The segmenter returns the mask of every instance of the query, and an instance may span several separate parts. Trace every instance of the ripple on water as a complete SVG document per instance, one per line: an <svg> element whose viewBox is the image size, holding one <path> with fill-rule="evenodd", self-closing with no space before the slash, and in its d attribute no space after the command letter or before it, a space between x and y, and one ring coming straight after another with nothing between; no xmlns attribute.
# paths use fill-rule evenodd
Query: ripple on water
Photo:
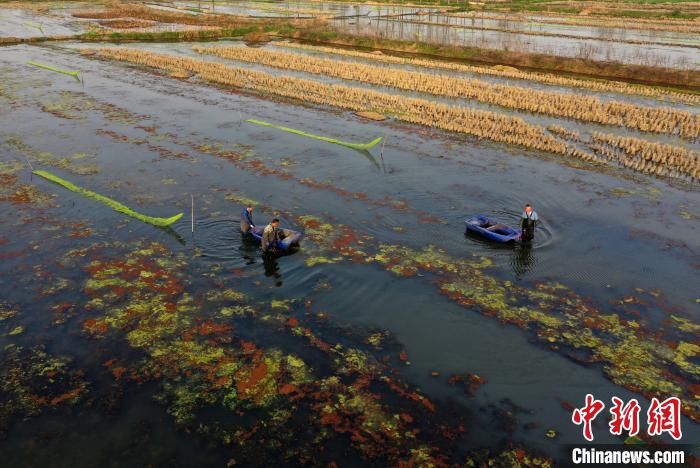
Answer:
<svg viewBox="0 0 700 468"><path fill-rule="evenodd" d="M196 221L195 226L194 245L201 253L202 258L214 261L239 263L243 264L247 263L245 257L255 256L257 253L257 246L243 242L239 229L239 225L236 220L221 218L219 219L200 219Z"/></svg>
<svg viewBox="0 0 700 468"><path fill-rule="evenodd" d="M544 251L549 250L557 241L557 233L553 226L545 220L540 220L537 226L534 241L527 243L514 242L514 243L502 244L486 240L480 236L470 233L465 233L465 242L469 244L470 251L477 255L481 255L491 258L495 266L504 269L510 268L517 279L525 278L528 273L537 269ZM520 213L504 210L495 210L485 214L517 229L520 222Z"/></svg>

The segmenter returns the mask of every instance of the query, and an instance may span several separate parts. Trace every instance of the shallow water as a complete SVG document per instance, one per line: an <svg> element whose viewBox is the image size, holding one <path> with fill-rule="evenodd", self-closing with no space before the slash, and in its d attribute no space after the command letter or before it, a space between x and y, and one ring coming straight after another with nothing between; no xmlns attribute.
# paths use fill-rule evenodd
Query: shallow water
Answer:
<svg viewBox="0 0 700 468"><path fill-rule="evenodd" d="M170 256L182 255L185 285L194 295L222 285L238 288L259 302L295 299L289 313L303 322L321 311L328 319L310 327L329 340L361 348L366 334L380 329L391 334L385 349L406 351L411 365L396 362L397 376L468 427L452 446L456 454L513 441L558 458L565 443L581 442L580 429L573 426L562 401L580 405L586 392L606 401L612 394L628 399L635 395L607 380L598 365L584 366L533 341L532 335L479 313L475 307L461 306L438 293L430 277L399 278L372 263L306 264L317 249L311 240L303 240L301 252L266 263L236 232L241 196L261 202L254 216L262 224L278 209L284 225L300 229L299 216L312 215L372 237L368 242L392 243L418 249L434 243L455 259L486 257L494 261L487 274L529 289L549 280L563 283L607 313L619 313L611 302L628 295L644 297L638 312L651 323L666 319L669 312L700 321L697 287L700 261L698 187L674 186L660 179L620 177L625 174L564 166L556 158L392 122L370 123L347 113L315 109L222 91L197 83L168 79L116 64L90 60L63 49L11 47L0 56L2 162L23 160L27 154L7 140L14 137L45 156L29 155L33 163L153 216L169 216L180 210L188 214L169 231L153 228L21 171L20 180L54 196L58 207L45 209L0 202L0 215L13 222L2 224L0 252L8 254L1 265L0 298L21 308L21 315L1 324L0 346L44 344L52 355L70 356L91 382L86 404L44 413L27 421L12 419L13 430L0 444L6 459L35 465L86 446L72 466L89 466L115 459L126 464L224 464L238 452L212 440L209 435L188 433L151 397L159 392L160 380L139 384L114 380L101 363L116 356L126 362L138 362L142 352L126 343L119 329L102 339L90 338L83 329L84 318L78 314L57 325L52 306L58 302L85 303L83 285L89 277L84 268L60 269L54 263L70 249L107 244L86 260L119 258L143 242L162 242ZM481 212L516 225L521 205L532 202L543 220L532 249L495 246L463 235L465 216ZM323 357L263 321L233 320L236 334L260 345L294 350L321 373L328 371ZM245 123L245 118L255 118L349 141L366 141L385 134L387 146L374 148L370 158L356 151ZM68 78L25 68L26 56L60 67L84 70L84 84ZM446 382L448 376L467 372L485 377L487 382L471 397ZM88 155L70 160L77 166L95 164L100 172L83 176L54 166L56 156ZM328 445L335 458L347 465L363 463L342 437ZM248 166L203 151L204 144L247 155ZM55 276L71 281L71 287L46 295L36 293L53 284ZM199 419L228 421L227 410L216 404ZM700 440L700 425L683 419L685 440ZM601 423L596 430L601 442L613 442ZM290 178L260 172L259 167L279 169ZM195 200L194 235L190 225L191 193ZM634 290L659 291L660 301ZM25 333L8 335L8 330L21 323ZM94 404L100 395L115 408ZM555 440L544 436L548 428L558 431ZM364 194L357 198L332 189Z"/></svg>
<svg viewBox="0 0 700 468"><path fill-rule="evenodd" d="M473 29L433 24L419 24L392 20L388 21L359 18L351 20L339 20L335 22L341 31L358 34L367 34L389 39L413 41L417 40L429 43L455 46L476 47L514 51L539 53L558 56L583 58L601 61L610 61L633 64L659 66L695 70L700 67L698 48L692 47L682 47L662 44L650 45L642 45L603 40L594 37L588 38L555 37L524 34L517 31L511 32Z"/></svg>
<svg viewBox="0 0 700 468"><path fill-rule="evenodd" d="M0 11L0 37L35 37L69 35L80 33L86 31L83 25L86 21L72 17L69 11L63 9L53 8L47 13L41 12L34 12L31 10L2 8Z"/></svg>
<svg viewBox="0 0 700 468"><path fill-rule="evenodd" d="M311 17L322 16L345 17L362 16L373 17L402 14L415 14L421 12L435 11L435 8L427 7L405 7L393 5L372 5L345 3L292 1L284 2L255 1L241 2L220 2L210 3L177 1L171 3L177 7L193 9L222 14L243 15L265 17Z"/></svg>

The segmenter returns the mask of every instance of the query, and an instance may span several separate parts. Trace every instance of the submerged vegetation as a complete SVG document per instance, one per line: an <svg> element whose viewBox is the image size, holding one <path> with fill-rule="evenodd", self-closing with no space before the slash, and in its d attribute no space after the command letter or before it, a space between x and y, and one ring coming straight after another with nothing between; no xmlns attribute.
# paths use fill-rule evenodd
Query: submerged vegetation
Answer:
<svg viewBox="0 0 700 468"><path fill-rule="evenodd" d="M300 218L306 230L307 237L321 243L322 250L320 258L332 256L363 263L376 263L399 277L410 277L422 274L432 274L441 293L468 308L475 308L485 315L530 331L547 346L582 362L603 364L606 373L613 382L649 397L682 395L684 413L696 421L700 421L700 407L696 398L694 381L700 376L700 367L686 364L684 354L677 351L688 328L685 322L677 320L655 333L651 332L647 323L640 323L639 318L626 318L616 313L606 314L562 284L540 282L534 289L524 288L496 278L487 272L492 263L488 258L456 259L434 246L418 250L396 245L365 241L358 243L359 235L346 226L331 226L314 217L304 216ZM690 355L700 358L700 349L683 345ZM314 264L325 263L317 260Z"/></svg>
<svg viewBox="0 0 700 468"><path fill-rule="evenodd" d="M180 427L236 449L241 460L260 460L260 448L267 447L266 457L295 461L310 460L329 462L334 455L319 448L318 442L346 441L355 453L364 459L396 463L427 463L439 466L456 457L450 441L466 430L462 423L444 425L441 409L423 395L400 382L379 357L391 357L396 351L379 346L369 349L364 344L346 345L332 339L341 332L319 324L314 317L302 317L293 309L251 301L246 294L232 290L193 293L187 290L184 273L187 258L169 253L163 245L151 242L126 251L117 259L83 259L85 270L90 276L84 285L88 318L82 322L85 336L98 341L120 336L143 357L135 362L116 356L107 360L102 365L116 383L155 381L160 389L156 397ZM282 347L264 347L249 340L245 323L252 320L259 327L266 328L313 350L319 365L309 364L305 358ZM473 462L516 455L507 450L498 454L475 454L466 457ZM517 448L517 458L527 457L549 467L550 461ZM213 419L200 416L208 409L221 409L220 417ZM300 424L307 428L308 434L297 430Z"/></svg>

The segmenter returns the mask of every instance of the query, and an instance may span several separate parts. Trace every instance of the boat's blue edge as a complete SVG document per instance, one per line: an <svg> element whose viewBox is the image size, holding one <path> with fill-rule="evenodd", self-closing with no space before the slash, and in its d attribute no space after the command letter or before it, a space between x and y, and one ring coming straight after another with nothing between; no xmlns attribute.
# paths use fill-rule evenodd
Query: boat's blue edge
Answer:
<svg viewBox="0 0 700 468"><path fill-rule="evenodd" d="M282 241L278 241L277 246L278 250L286 251L290 249L294 244L298 243L303 235L303 233L298 231L288 230L295 233L286 237ZM254 239L258 242L262 242L262 230L256 228L250 231Z"/></svg>
<svg viewBox="0 0 700 468"><path fill-rule="evenodd" d="M497 224L496 222L483 215L475 215L465 219L466 230L482 236L493 241L504 243L510 242L518 240L520 233L512 227L507 226L512 233L509 235L502 235L481 227L481 225L486 223ZM472 222L477 220L478 224Z"/></svg>

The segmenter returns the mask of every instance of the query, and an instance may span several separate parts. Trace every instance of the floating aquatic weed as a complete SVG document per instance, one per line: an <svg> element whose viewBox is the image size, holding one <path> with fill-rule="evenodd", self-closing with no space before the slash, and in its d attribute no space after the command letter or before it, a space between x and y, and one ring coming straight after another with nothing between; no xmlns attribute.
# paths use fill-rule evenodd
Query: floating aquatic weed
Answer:
<svg viewBox="0 0 700 468"><path fill-rule="evenodd" d="M678 213L680 217L686 220L689 220L700 219L700 215L697 214L691 211L690 210L687 205L683 204L679 206L679 209Z"/></svg>
<svg viewBox="0 0 700 468"><path fill-rule="evenodd" d="M435 413L435 406L424 397L386 377L376 378L389 370L360 349L327 343L298 321L275 311L269 303L265 305L271 312L259 314L261 323L273 328L283 323L293 336L299 336L328 355L336 374L320 379L300 356L273 349L265 349L235 336L231 326L199 317L206 306L196 305L199 301L187 297L187 293L163 294L180 275L177 268L161 271L155 258L168 254L157 244L150 244L112 261L92 261L86 268L103 283L90 285L89 295L105 292L103 304L97 308L106 315L100 320L118 330L124 330L128 344L143 350L145 357L136 369L129 364L127 375L162 380L158 397L178 424L194 428L203 436L216 437L225 443L239 445L241 457L258 456L251 451L273 434L298 441L287 450L299 457L316 445L310 441L300 444L299 424L306 426L316 442L330 439L334 433L347 438L364 457L396 463L402 460L421 460L427 463L439 461L439 449L422 441L423 433L411 430L412 422L418 419L406 405L416 405L418 411ZM234 424L200 420L198 416L202 409L212 406L224 407L238 419L249 411L255 411L256 419L252 426L242 420ZM400 395L407 402L398 409L383 401L372 387L378 383ZM132 278L127 298L113 299L109 293L111 278ZM236 294L211 294L204 292L199 297L217 302L223 297L242 302L246 297ZM245 309L244 318L255 317L249 304L242 303L231 307ZM108 369L113 373L125 365L109 364ZM122 378L126 371L118 370L114 378ZM450 438L443 445L448 449Z"/></svg>
<svg viewBox="0 0 700 468"><path fill-rule="evenodd" d="M110 198L80 187L68 181L43 170L35 170L33 173L62 186L72 191L101 202L106 205L119 212L153 225L163 227L171 225L182 217L184 212L169 218L160 218L147 216L132 210L126 206Z"/></svg>
<svg viewBox="0 0 700 468"><path fill-rule="evenodd" d="M680 342L677 346L673 361L681 370L691 376L695 377L700 376L700 365L696 363L700 360L700 344L685 342Z"/></svg>
<svg viewBox="0 0 700 468"><path fill-rule="evenodd" d="M246 300L247 296L243 293L230 288L222 290L214 290L210 291L206 294L205 299L210 302L224 302L228 301L241 302Z"/></svg>
<svg viewBox="0 0 700 468"><path fill-rule="evenodd" d="M39 151L26 144L19 138L15 136L6 138L5 143L9 148L22 154L28 160L34 162L35 165L50 166L58 168L79 175L90 175L100 173L100 168L93 164L86 164L82 161L88 156L81 156L86 153L77 153L70 157L58 157L49 152Z"/></svg>
<svg viewBox="0 0 700 468"><path fill-rule="evenodd" d="M88 383L84 380L82 371L71 369L67 358L50 356L40 347L26 349L17 346L4 349L2 365L0 365L0 394L4 395L0 403L0 434L10 430L14 419L23 420L39 415L44 409L57 408L76 404L88 390Z"/></svg>
<svg viewBox="0 0 700 468"><path fill-rule="evenodd" d="M292 307L291 306L293 300L285 300L273 299L270 305L273 310L276 309L284 311L291 311Z"/></svg>
<svg viewBox="0 0 700 468"><path fill-rule="evenodd" d="M486 379L476 374L467 373L465 374L456 374L449 377L448 382L451 385L458 385L462 386L464 393L470 397L475 396L476 392L486 383Z"/></svg>
<svg viewBox="0 0 700 468"><path fill-rule="evenodd" d="M687 366L684 355L676 355L678 362L673 362L676 345L673 341L659 337L635 321L621 319L615 314L606 315L561 284L555 283L540 283L534 288L524 288L502 281L484 272L492 264L489 258L479 258L474 261L453 258L445 252L430 246L420 251L397 245L378 244L375 254L367 256L366 261L377 263L398 276L412 276L421 271L437 274L440 291L453 300L465 306L476 307L484 314L535 333L537 337L550 346L563 352L568 348L585 350L589 353L579 359L588 362L602 362L607 375L613 382L648 396L657 395L682 395L684 413L694 420L700 420L700 405L691 393L689 379L678 375L673 369L677 364L697 378L697 366ZM312 241L317 242L326 250L334 251L333 244L323 237L323 221L308 216L304 221L311 231L316 230L316 238L310 236ZM667 331L672 337L673 328ZM685 346L684 350L693 349Z"/></svg>
<svg viewBox="0 0 700 468"><path fill-rule="evenodd" d="M381 346L384 340L386 335L385 332L376 332L371 334L371 335L366 338L365 342L371 345L376 348L381 348Z"/></svg>
<svg viewBox="0 0 700 468"><path fill-rule="evenodd" d="M71 76L77 81L80 82L81 80L79 76L79 72L73 72L60 69L47 65L38 63L33 61L30 61L26 64L30 65L51 71Z"/></svg>
<svg viewBox="0 0 700 468"><path fill-rule="evenodd" d="M700 332L700 324L697 324L689 320L689 319L672 315L671 319L674 324L675 328L683 332L692 334L697 336Z"/></svg>
<svg viewBox="0 0 700 468"><path fill-rule="evenodd" d="M252 119L246 119L247 122L259 125L275 128L286 132L295 134L343 146L354 149L363 150L368 150L375 146L382 140L382 136L377 138L368 143L363 144L351 143L327 137L320 136L287 127L281 126L258 120Z"/></svg>
<svg viewBox="0 0 700 468"><path fill-rule="evenodd" d="M55 206L50 202L56 197L44 193L32 185L20 183L18 174L21 170L25 169L25 165L18 161L2 161L0 164L0 201L5 201L17 206L30 205L42 208L51 206Z"/></svg>

